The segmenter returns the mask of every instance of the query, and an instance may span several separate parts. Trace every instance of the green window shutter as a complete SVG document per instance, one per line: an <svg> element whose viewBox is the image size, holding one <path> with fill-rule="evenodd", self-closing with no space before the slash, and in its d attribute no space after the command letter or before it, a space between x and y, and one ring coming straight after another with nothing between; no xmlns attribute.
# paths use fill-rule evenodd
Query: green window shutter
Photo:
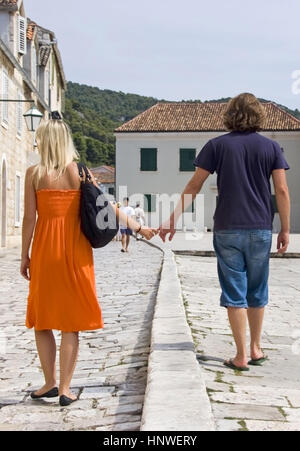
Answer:
<svg viewBox="0 0 300 451"><path fill-rule="evenodd" d="M195 201L193 201L191 205L185 210L185 213L194 213L195 211Z"/></svg>
<svg viewBox="0 0 300 451"><path fill-rule="evenodd" d="M195 160L196 156L196 149L180 149L180 171L183 172L193 172L195 171L195 167L193 164Z"/></svg>
<svg viewBox="0 0 300 451"><path fill-rule="evenodd" d="M149 213L156 212L156 195L146 194L143 196L145 197L144 204L144 208L145 212Z"/></svg>
<svg viewBox="0 0 300 451"><path fill-rule="evenodd" d="M157 171L157 149L155 148L142 148L141 151L141 171Z"/></svg>
<svg viewBox="0 0 300 451"><path fill-rule="evenodd" d="M276 199L276 195L272 195L272 202L275 214L276 213L277 213L279 212Z"/></svg>

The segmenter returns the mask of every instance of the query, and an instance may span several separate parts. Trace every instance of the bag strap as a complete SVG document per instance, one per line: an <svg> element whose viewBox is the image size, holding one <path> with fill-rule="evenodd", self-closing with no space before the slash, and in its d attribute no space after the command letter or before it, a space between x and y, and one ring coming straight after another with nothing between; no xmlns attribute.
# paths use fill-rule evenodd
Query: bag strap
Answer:
<svg viewBox="0 0 300 451"><path fill-rule="evenodd" d="M81 180L84 181L89 180L87 181L92 182L92 179L87 168L84 164L80 163L77 163L78 168L80 177ZM85 174L85 179L83 175L83 174L83 170Z"/></svg>

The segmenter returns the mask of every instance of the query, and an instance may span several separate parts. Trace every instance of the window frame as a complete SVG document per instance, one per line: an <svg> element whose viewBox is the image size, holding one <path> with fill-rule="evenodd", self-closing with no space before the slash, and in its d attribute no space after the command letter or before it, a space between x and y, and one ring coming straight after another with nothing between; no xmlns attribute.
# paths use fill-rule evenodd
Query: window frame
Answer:
<svg viewBox="0 0 300 451"><path fill-rule="evenodd" d="M21 138L20 137L22 136L23 126L23 103L21 102L23 99L23 95L20 89L18 89L18 93L17 94L19 102L16 105L16 119L17 137Z"/></svg>
<svg viewBox="0 0 300 451"><path fill-rule="evenodd" d="M157 195L155 194L144 194L144 209L145 213L156 213L157 209ZM150 209L149 206L149 197L150 199Z"/></svg>
<svg viewBox="0 0 300 451"><path fill-rule="evenodd" d="M26 34L27 30L27 18L20 15L18 17L18 53L24 56L27 52L27 38Z"/></svg>
<svg viewBox="0 0 300 451"><path fill-rule="evenodd" d="M191 151L189 152L193 151L194 153L193 162L194 162L196 158L197 150L196 148L183 148L183 147L179 149L179 171L182 172L195 172L196 169L194 165L192 169L184 169L182 163L182 157L184 154L184 152Z"/></svg>
<svg viewBox="0 0 300 451"><path fill-rule="evenodd" d="M9 96L9 77L8 72L3 66L1 77L2 86L1 87L1 96L3 100L8 100ZM7 127L9 123L9 102L1 102L1 122L4 127Z"/></svg>
<svg viewBox="0 0 300 451"><path fill-rule="evenodd" d="M20 171L16 171L15 178L15 227L21 227L21 179L22 175Z"/></svg>
<svg viewBox="0 0 300 451"><path fill-rule="evenodd" d="M140 171L143 172L157 172L158 170L158 148L150 148L142 147L144 148L140 148ZM147 151L151 151L150 150L155 152L155 169L144 169L143 166L143 152Z"/></svg>

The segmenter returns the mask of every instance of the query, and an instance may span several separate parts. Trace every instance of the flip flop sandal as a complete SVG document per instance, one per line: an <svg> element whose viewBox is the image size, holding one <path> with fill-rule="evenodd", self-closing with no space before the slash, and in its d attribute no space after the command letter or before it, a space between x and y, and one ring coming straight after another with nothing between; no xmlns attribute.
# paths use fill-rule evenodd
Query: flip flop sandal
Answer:
<svg viewBox="0 0 300 451"><path fill-rule="evenodd" d="M268 360L268 356L264 355L264 356L258 359L253 359L248 362L249 365L256 366L262 366L262 364Z"/></svg>
<svg viewBox="0 0 300 451"><path fill-rule="evenodd" d="M224 365L227 367L234 370L241 371L249 371L249 368L247 367L239 367L234 364L232 359L228 360L230 361L226 361L225 360Z"/></svg>

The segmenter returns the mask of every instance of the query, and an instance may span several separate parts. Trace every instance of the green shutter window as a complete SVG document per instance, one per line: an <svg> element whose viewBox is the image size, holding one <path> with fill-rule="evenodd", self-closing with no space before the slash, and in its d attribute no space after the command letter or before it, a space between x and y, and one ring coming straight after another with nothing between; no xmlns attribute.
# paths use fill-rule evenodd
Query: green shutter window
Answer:
<svg viewBox="0 0 300 451"><path fill-rule="evenodd" d="M195 170L194 162L196 157L196 149L180 149L180 171L185 172L194 172Z"/></svg>
<svg viewBox="0 0 300 451"><path fill-rule="evenodd" d="M157 171L157 149L155 148L142 148L141 151L141 171Z"/></svg>
<svg viewBox="0 0 300 451"><path fill-rule="evenodd" d="M156 212L156 195L147 194L143 196L145 197L144 204L144 208L145 212L149 213Z"/></svg>
<svg viewBox="0 0 300 451"><path fill-rule="evenodd" d="M276 199L276 195L272 195L272 202L274 210L275 213L279 213L279 212Z"/></svg>
<svg viewBox="0 0 300 451"><path fill-rule="evenodd" d="M193 201L189 207L185 210L185 213L194 213L195 211L195 201Z"/></svg>

